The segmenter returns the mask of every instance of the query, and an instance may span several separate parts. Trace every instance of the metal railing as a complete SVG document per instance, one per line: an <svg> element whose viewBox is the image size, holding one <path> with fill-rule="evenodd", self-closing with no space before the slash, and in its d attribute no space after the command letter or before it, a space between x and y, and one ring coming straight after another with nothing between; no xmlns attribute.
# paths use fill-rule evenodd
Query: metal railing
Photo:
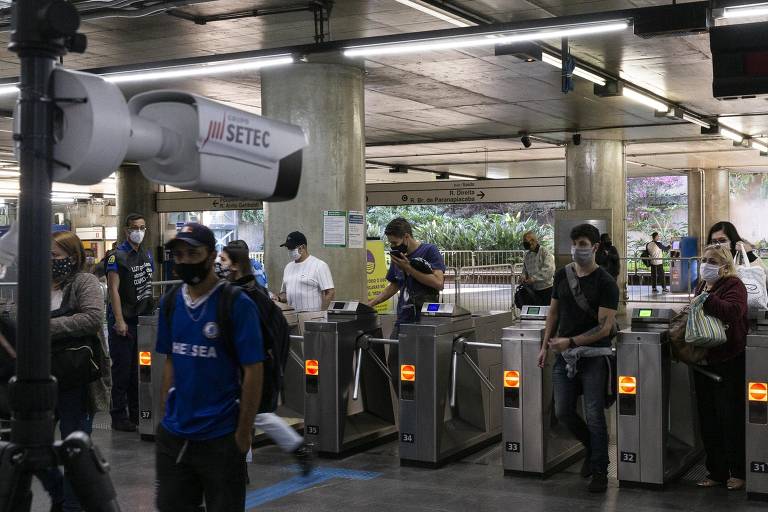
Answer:
<svg viewBox="0 0 768 512"><path fill-rule="evenodd" d="M699 257L679 258L664 257L650 259L661 262L662 269L661 278L656 278L656 283L650 268L643 263L640 256L625 258L620 258L623 273L627 276L626 295L622 302L672 303L690 303L694 290L694 281L697 276Z"/></svg>
<svg viewBox="0 0 768 512"><path fill-rule="evenodd" d="M509 311L514 309L514 293L519 275L512 264L470 266L452 269L453 280L447 279L441 298L443 302L454 303L472 312L501 311Z"/></svg>

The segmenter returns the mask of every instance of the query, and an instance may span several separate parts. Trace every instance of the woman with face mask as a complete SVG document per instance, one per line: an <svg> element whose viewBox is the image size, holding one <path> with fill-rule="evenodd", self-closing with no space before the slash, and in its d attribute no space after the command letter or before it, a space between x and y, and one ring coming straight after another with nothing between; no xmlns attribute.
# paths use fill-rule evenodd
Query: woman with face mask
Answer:
<svg viewBox="0 0 768 512"><path fill-rule="evenodd" d="M62 439L76 431L91 433L94 413L109 409L110 364L103 335L104 294L96 276L85 272L86 256L80 240L73 232L63 231L53 233L51 248L51 322L50 326L52 371L58 382L57 406L55 410ZM39 475L50 495L53 505L51 510L80 511L81 507L70 486L57 468Z"/></svg>
<svg viewBox="0 0 768 512"><path fill-rule="evenodd" d="M709 475L696 485L706 488L725 485L729 490L742 490L745 484L745 436L744 425L745 409L743 391L745 376L745 351L748 323L747 290L737 275L730 251L725 244L716 244L705 247L700 269L701 281L696 291L696 295L707 292L708 296L703 307L706 314L719 319L726 325L727 342L709 350L707 357L707 370L722 377L722 382L717 382L705 375L694 372L696 394L702 438L706 453L706 465Z"/></svg>
<svg viewBox="0 0 768 512"><path fill-rule="evenodd" d="M720 244L726 246L730 252L732 258L741 252L742 247L746 251L750 264L760 258L754 253L752 245L748 242L742 239L736 228L731 222L722 221L716 223L710 228L707 240L707 244Z"/></svg>

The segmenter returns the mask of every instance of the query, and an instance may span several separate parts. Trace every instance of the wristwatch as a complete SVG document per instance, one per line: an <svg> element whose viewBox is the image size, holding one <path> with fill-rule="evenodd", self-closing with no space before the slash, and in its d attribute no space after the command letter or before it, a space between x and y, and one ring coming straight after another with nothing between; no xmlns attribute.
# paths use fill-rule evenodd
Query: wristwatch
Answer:
<svg viewBox="0 0 768 512"><path fill-rule="evenodd" d="M569 348L575 348L578 346L575 342L573 337L569 338Z"/></svg>

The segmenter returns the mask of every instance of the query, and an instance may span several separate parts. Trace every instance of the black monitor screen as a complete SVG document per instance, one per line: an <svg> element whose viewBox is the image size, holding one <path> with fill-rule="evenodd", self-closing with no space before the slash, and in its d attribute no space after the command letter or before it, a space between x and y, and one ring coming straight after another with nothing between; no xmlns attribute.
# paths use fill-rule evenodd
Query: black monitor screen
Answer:
<svg viewBox="0 0 768 512"><path fill-rule="evenodd" d="M343 302L334 302L332 305L331 309L335 309L333 310L340 309L344 309L345 305L345 303Z"/></svg>

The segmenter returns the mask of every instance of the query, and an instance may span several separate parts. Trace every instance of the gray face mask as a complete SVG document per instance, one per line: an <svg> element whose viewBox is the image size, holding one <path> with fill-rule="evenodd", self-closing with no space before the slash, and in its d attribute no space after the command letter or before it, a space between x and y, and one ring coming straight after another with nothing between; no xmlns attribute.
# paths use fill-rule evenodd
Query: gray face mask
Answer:
<svg viewBox="0 0 768 512"><path fill-rule="evenodd" d="M572 260L581 266L586 266L590 264L593 260L593 251L592 247L587 248L583 248L571 247Z"/></svg>

